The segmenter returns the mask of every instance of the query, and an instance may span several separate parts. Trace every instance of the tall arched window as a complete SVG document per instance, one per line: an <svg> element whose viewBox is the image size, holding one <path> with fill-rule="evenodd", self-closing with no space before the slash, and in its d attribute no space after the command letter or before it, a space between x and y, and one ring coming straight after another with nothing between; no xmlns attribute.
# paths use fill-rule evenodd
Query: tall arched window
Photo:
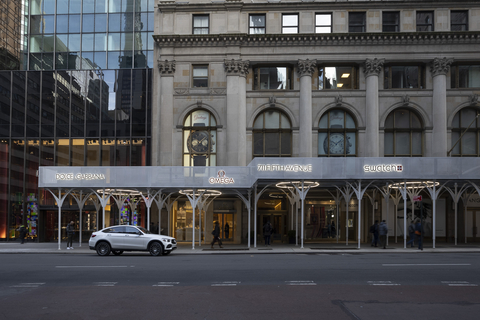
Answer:
<svg viewBox="0 0 480 320"><path fill-rule="evenodd" d="M351 156L356 156L356 151L357 147L356 140L357 130L356 124L352 116L346 111L339 109L333 109L324 114L319 121L318 138L318 157L329 157L338 156L342 157Z"/></svg>
<svg viewBox="0 0 480 320"><path fill-rule="evenodd" d="M384 136L384 156L403 157L408 157L423 156L423 125L418 115L414 112L407 109L396 109L389 114L385 121Z"/></svg>
<svg viewBox="0 0 480 320"><path fill-rule="evenodd" d="M480 126L480 117L476 118L480 110L471 108L464 108L457 113L454 118L452 124L452 135L451 144L455 146L452 151L452 156L480 156L479 148L480 138L479 140ZM464 131L465 132L461 138L460 137Z"/></svg>
<svg viewBox="0 0 480 320"><path fill-rule="evenodd" d="M290 157L292 154L292 133L290 119L283 113L273 109L269 109L259 114L255 120L253 130L253 157Z"/></svg>
<svg viewBox="0 0 480 320"><path fill-rule="evenodd" d="M185 119L183 130L183 166L216 166L216 138L217 134L216 129L216 121L213 115L209 111L202 109L198 109L189 113Z"/></svg>

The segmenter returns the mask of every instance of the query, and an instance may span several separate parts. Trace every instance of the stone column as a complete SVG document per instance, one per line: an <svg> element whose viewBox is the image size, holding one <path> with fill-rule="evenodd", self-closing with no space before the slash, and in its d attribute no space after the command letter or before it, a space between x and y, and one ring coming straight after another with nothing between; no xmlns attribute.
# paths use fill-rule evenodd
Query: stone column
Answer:
<svg viewBox="0 0 480 320"><path fill-rule="evenodd" d="M365 145L365 157L380 157L379 148L380 144L379 137L379 100L378 96L379 86L379 75L382 69L385 59L366 59L364 66L364 73L366 80L366 114Z"/></svg>
<svg viewBox="0 0 480 320"><path fill-rule="evenodd" d="M247 125L246 120L246 76L248 73L249 61L235 60L224 60L225 71L227 78L227 101L226 139L226 166L246 166L246 129Z"/></svg>
<svg viewBox="0 0 480 320"><path fill-rule="evenodd" d="M447 140L447 108L446 85L446 75L449 70L450 66L454 59L440 58L435 58L431 64L431 71L433 79L433 97L432 101L433 105L432 107L433 113L433 127L432 156L435 157L446 157L448 149Z"/></svg>
<svg viewBox="0 0 480 320"><path fill-rule="evenodd" d="M299 113L300 117L299 136L299 157L312 157L312 148L313 150L312 141L312 76L316 67L316 60L298 60L297 71L300 78L300 86Z"/></svg>
<svg viewBox="0 0 480 320"><path fill-rule="evenodd" d="M173 117L173 85L175 69L175 61L162 61L158 60L158 68L160 76L157 87L159 91L158 98L159 96L158 107L152 107L152 166L173 166L173 132L174 128Z"/></svg>

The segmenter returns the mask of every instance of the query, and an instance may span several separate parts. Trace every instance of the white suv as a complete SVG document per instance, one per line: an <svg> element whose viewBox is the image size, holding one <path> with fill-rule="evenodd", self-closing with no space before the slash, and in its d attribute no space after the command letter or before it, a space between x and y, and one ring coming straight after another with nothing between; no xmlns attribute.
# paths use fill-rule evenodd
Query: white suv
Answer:
<svg viewBox="0 0 480 320"><path fill-rule="evenodd" d="M91 250L96 250L97 254L101 256L107 256L111 252L115 255L119 255L126 251L149 251L152 256L167 255L177 248L177 243L175 238L162 235L154 234L142 227L126 225L119 225L105 228L97 232L93 232L89 240L89 246Z"/></svg>

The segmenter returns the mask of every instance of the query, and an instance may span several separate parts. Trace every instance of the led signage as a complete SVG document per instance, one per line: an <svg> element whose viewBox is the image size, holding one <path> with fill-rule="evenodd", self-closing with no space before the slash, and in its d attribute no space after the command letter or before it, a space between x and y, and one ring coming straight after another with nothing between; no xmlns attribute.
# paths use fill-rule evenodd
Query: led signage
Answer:
<svg viewBox="0 0 480 320"><path fill-rule="evenodd" d="M57 173L56 176L56 180L60 180L64 181L71 180L105 180L105 176L104 174L90 173L80 173L76 174L70 173Z"/></svg>
<svg viewBox="0 0 480 320"><path fill-rule="evenodd" d="M312 166L311 164L305 165L288 165L268 164L258 164L257 167L257 171L274 171L295 172L312 172Z"/></svg>
<svg viewBox="0 0 480 320"><path fill-rule="evenodd" d="M226 176L226 172L223 170L219 170L217 173L217 177L210 177L209 179L209 183L212 184L234 184L235 182L233 178L230 178Z"/></svg>
<svg viewBox="0 0 480 320"><path fill-rule="evenodd" d="M390 164L386 165L384 164L380 164L382 165L364 165L363 168L364 172L403 172L403 165L394 164Z"/></svg>

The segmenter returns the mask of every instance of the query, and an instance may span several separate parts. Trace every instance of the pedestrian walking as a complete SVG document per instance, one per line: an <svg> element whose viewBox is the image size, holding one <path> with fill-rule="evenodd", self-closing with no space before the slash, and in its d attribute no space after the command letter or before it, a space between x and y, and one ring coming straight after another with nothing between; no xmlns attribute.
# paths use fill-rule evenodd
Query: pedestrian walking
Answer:
<svg viewBox="0 0 480 320"><path fill-rule="evenodd" d="M22 225L16 230L19 231L20 238L21 240L21 244L24 244L26 233L27 235L27 230L24 225Z"/></svg>
<svg viewBox="0 0 480 320"><path fill-rule="evenodd" d="M415 237L418 244L418 248L419 250L423 250L423 241L422 236L424 231L423 229L423 225L422 225L420 220L418 219L416 220L415 229Z"/></svg>
<svg viewBox="0 0 480 320"><path fill-rule="evenodd" d="M409 224L408 231L410 240L406 243L407 247L410 243L412 248L413 246L414 248L415 232L415 223L412 219L410 226Z"/></svg>
<svg viewBox="0 0 480 320"><path fill-rule="evenodd" d="M372 239L371 246L377 247L378 246L379 234L379 229L378 220L375 220L374 224L371 226L369 231L372 235Z"/></svg>
<svg viewBox="0 0 480 320"><path fill-rule="evenodd" d="M74 227L74 221L72 221L67 225L66 229L67 235L67 249L73 249L73 245Z"/></svg>
<svg viewBox="0 0 480 320"><path fill-rule="evenodd" d="M379 231L378 231L380 239L380 245L383 246L383 249L386 249L386 239L388 232L388 228L386 223L384 219L380 224L379 227Z"/></svg>
<svg viewBox="0 0 480 320"><path fill-rule="evenodd" d="M271 237L273 229L273 227L270 222L271 221L267 221L267 222L263 227L263 231L265 242L265 246L269 246L270 245Z"/></svg>
<svg viewBox="0 0 480 320"><path fill-rule="evenodd" d="M222 247L222 243L220 239L220 231L219 222L217 221L215 221L215 226L213 232L212 230L213 239L211 243L211 247L212 249L214 248L213 246L218 240L219 246L220 248L224 248Z"/></svg>

